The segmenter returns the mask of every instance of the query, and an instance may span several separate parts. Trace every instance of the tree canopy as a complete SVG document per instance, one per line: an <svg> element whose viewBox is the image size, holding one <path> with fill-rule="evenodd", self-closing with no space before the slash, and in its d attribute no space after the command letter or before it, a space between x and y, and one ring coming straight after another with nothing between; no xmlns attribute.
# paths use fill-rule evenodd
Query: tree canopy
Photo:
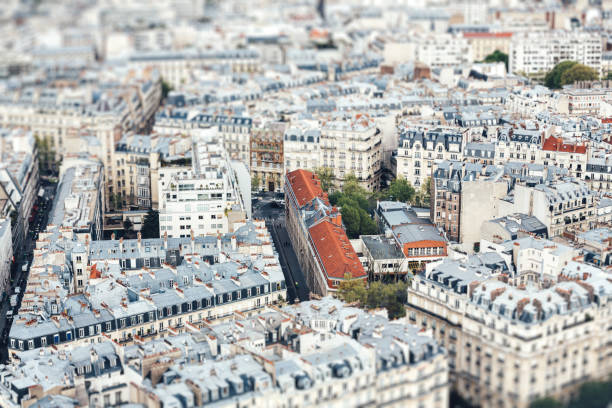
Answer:
<svg viewBox="0 0 612 408"><path fill-rule="evenodd" d="M330 204L339 206L346 231L349 238L356 238L360 235L365 235L376 234L378 231L378 227L370 215L372 209L372 205L370 200L371 194L360 185L356 177L349 175L345 180L342 190L333 192L329 196Z"/></svg>
<svg viewBox="0 0 612 408"><path fill-rule="evenodd" d="M388 199L403 202L411 202L415 199L416 192L413 186L404 177L399 177L392 181L387 191Z"/></svg>
<svg viewBox="0 0 612 408"><path fill-rule="evenodd" d="M607 408L612 400L612 381L607 381L603 382L587 382L581 385L578 396L572 399L568 404L564 404L553 398L547 397L538 399L530 404L530 408L559 408L563 407L572 408Z"/></svg>
<svg viewBox="0 0 612 408"><path fill-rule="evenodd" d="M141 230L141 234L143 238L159 238L159 212L154 210L150 209L145 217Z"/></svg>
<svg viewBox="0 0 612 408"><path fill-rule="evenodd" d="M357 302L363 307L368 309L381 308L385 308L390 319L396 319L405 316L405 304L407 300L407 282L401 282L386 284L379 282L372 282L367 288L363 280L350 280L351 276L348 273L340 284L338 290L338 297L346 302Z"/></svg>
<svg viewBox="0 0 612 408"><path fill-rule="evenodd" d="M507 71L508 67L508 54L504 53L499 50L495 50L494 52L488 55L484 58L483 62L487 63L500 62L504 62Z"/></svg>
<svg viewBox="0 0 612 408"><path fill-rule="evenodd" d="M598 79L598 75L596 71L590 67L581 64L577 64L564 71L561 76L561 85L567 85L572 84L578 81L590 81Z"/></svg>
<svg viewBox="0 0 612 408"><path fill-rule="evenodd" d="M334 174L332 169L328 167L320 167L315 170L315 173L318 177L321 183L321 187L325 192L329 192L330 188L333 187Z"/></svg>
<svg viewBox="0 0 612 408"><path fill-rule="evenodd" d="M565 85L573 84L578 81L596 80L598 77L598 73L593 69L587 66L580 64L575 61L562 61L556 65L553 69L546 74L544 81L546 86L551 89L558 89Z"/></svg>

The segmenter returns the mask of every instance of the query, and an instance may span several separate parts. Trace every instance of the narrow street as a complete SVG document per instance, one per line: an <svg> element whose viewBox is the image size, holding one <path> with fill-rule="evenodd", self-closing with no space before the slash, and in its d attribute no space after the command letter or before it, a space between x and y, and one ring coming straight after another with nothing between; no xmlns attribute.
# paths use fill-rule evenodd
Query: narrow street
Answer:
<svg viewBox="0 0 612 408"><path fill-rule="evenodd" d="M8 346L7 342L12 322L12 318L7 320L7 312L11 309L15 311L19 309L23 294L26 286L29 270L24 272L22 267L31 263L38 233L46 227L54 196L56 185L43 185L44 193L43 197L38 197L35 204L38 210L31 223L27 232L24 244L21 252L14 254L15 262L12 268L11 277L11 287L4 301L0 307L0 331L1 335L0 342L0 362L6 362L8 358ZM10 306L10 296L14 294L17 287L20 288L17 304L14 308Z"/></svg>
<svg viewBox="0 0 612 408"><path fill-rule="evenodd" d="M309 289L307 285L306 280L293 248L285 227L285 219L284 208L273 203L272 198L265 196L260 200L256 200L253 206L253 218L266 219L266 225L272 237L276 249L278 253L280 263L284 274L287 287L288 300L291 304L297 299L300 301L305 301L309 299Z"/></svg>

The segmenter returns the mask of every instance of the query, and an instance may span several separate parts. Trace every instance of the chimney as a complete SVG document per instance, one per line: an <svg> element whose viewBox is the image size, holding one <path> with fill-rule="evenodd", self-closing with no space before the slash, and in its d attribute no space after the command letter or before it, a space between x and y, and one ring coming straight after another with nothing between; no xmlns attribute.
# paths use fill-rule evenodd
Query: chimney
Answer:
<svg viewBox="0 0 612 408"><path fill-rule="evenodd" d="M164 234L163 238L164 244L164 249L167 250L168 236L167 231L165 231Z"/></svg>
<svg viewBox="0 0 612 408"><path fill-rule="evenodd" d="M141 250L141 232L138 232L137 235L138 247L140 253Z"/></svg>
<svg viewBox="0 0 612 408"><path fill-rule="evenodd" d="M194 254L195 252L195 241L194 232L192 228L190 231L190 232L191 253Z"/></svg>
<svg viewBox="0 0 612 408"><path fill-rule="evenodd" d="M221 234L218 234L217 237L217 249L220 253L221 249Z"/></svg>
<svg viewBox="0 0 612 408"><path fill-rule="evenodd" d="M124 250L123 243L124 238L122 236L119 241L119 245L120 251L122 254Z"/></svg>
<svg viewBox="0 0 612 408"><path fill-rule="evenodd" d="M116 237L114 231L111 235L111 240L115 240Z"/></svg>
<svg viewBox="0 0 612 408"><path fill-rule="evenodd" d="M231 245L233 251L234 249L234 252L237 248L236 236L234 235L232 235L231 240Z"/></svg>

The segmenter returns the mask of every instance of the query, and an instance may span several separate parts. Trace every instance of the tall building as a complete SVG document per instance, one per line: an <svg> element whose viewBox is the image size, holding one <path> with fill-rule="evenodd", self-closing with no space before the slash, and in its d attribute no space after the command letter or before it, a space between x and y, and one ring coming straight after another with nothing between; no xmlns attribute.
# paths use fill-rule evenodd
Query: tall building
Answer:
<svg viewBox="0 0 612 408"><path fill-rule="evenodd" d="M546 284L539 280L540 273L533 273L530 262L518 264L511 270L498 254L491 252L472 256L465 260L446 260L437 265L433 264L425 272L412 280L408 293L408 320L432 331L435 337L449 352L452 388L473 405L526 408L535 400L549 395L566 401L583 382L602 380L608 377L612 365L607 329L611 324L609 311L612 288L605 272L592 266L571 260L567 264L556 262L557 267L551 270L553 279ZM532 246L520 244L520 251L527 255L533 251ZM509 240L502 251L511 253L515 244ZM526 273L532 277L519 283L514 278ZM550 252L551 260L558 254ZM554 244L549 241L544 246Z"/></svg>
<svg viewBox="0 0 612 408"><path fill-rule="evenodd" d="M509 63L509 72L514 73L542 77L557 64L563 61L575 61L592 68L599 74L601 73L602 41L600 34L581 31L558 31L531 31L518 33L513 36L510 44Z"/></svg>
<svg viewBox="0 0 612 408"><path fill-rule="evenodd" d="M283 142L287 124L280 122L269 122L262 126L253 128L251 132L250 145L250 171L254 181L258 184L255 188L267 191L282 191L284 180L284 146Z"/></svg>
<svg viewBox="0 0 612 408"><path fill-rule="evenodd" d="M380 179L382 171L382 142L381 133L372 117L364 113L359 113L345 120L335 120L327 122L322 125L320 142L321 156L319 162L322 167L331 169L337 184L341 185L348 175L354 175L362 186L369 190L378 190L380 186Z"/></svg>
<svg viewBox="0 0 612 408"><path fill-rule="evenodd" d="M458 161L462 160L463 154L464 138L462 134L454 131L441 129L428 130L408 129L400 134L399 145L391 160L393 167L395 178L403 177L416 187L420 187L427 178L433 175L434 164L447 160Z"/></svg>
<svg viewBox="0 0 612 408"><path fill-rule="evenodd" d="M0 205L0 217L9 217L11 221L11 234L13 245L13 254L21 254L28 230L32 211L39 189L39 167L38 154L32 132L21 129L0 129Z"/></svg>
<svg viewBox="0 0 612 408"><path fill-rule="evenodd" d="M480 241L480 229L483 222L498 216L497 208L498 204L497 200L506 196L509 190L508 182L502 178L504 172L503 168L478 164L446 161L438 164L433 175L430 204L432 221L445 232L449 240L461 243L465 250L472 250L473 246Z"/></svg>

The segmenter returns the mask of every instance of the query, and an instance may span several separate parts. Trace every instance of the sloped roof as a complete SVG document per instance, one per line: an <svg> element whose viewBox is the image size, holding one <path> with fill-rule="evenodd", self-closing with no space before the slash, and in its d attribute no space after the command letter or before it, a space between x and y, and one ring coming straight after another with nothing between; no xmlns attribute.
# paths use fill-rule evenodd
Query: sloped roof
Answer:
<svg viewBox="0 0 612 408"><path fill-rule="evenodd" d="M314 173L306 170L298 169L287 174L287 178L300 208L310 202L314 199L318 197L324 201L326 205L329 205L327 194L322 190L320 181Z"/></svg>
<svg viewBox="0 0 612 408"><path fill-rule="evenodd" d="M542 150L546 151L569 152L571 153L586 154L586 146L568 143L565 143L562 138L556 138L552 136L545 140L543 145Z"/></svg>
<svg viewBox="0 0 612 408"><path fill-rule="evenodd" d="M344 230L339 226L334 224L328 220L323 221L310 227L309 232L312 243L316 249L325 272L329 278L343 278L346 272L350 273L353 278L364 277L366 274L364 269Z"/></svg>

